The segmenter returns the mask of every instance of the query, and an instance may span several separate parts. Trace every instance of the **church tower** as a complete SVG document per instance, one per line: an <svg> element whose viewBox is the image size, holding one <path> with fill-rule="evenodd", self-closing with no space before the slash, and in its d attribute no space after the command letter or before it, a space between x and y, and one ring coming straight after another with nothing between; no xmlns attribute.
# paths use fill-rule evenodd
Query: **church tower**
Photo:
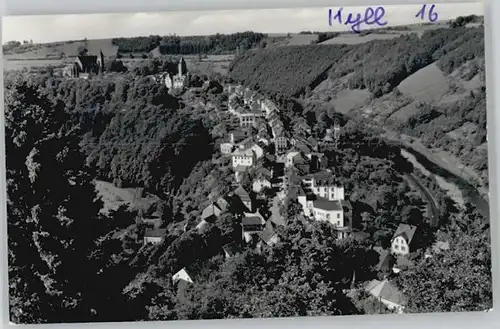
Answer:
<svg viewBox="0 0 500 329"><path fill-rule="evenodd" d="M104 55L102 51L102 49L101 48L98 62L99 66L99 73L101 73L105 72L105 68Z"/></svg>
<svg viewBox="0 0 500 329"><path fill-rule="evenodd" d="M187 71L187 66L185 61L183 57L180 58L178 65L178 76L182 76L186 75Z"/></svg>

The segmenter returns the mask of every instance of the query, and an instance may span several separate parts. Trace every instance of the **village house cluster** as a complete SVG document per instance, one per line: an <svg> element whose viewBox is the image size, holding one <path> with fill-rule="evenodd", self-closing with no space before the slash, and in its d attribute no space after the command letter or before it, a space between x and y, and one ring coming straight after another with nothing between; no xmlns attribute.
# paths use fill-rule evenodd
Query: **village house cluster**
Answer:
<svg viewBox="0 0 500 329"><path fill-rule="evenodd" d="M340 128L336 122L328 131L323 139L312 138L309 127L302 127L303 134L299 133L291 136L285 131L278 106L257 92L240 85L226 85L223 91L227 96L227 107L223 110L239 120L239 127L229 132L219 146L221 156L228 159L234 174L232 191L226 195L210 197L197 222L185 224L185 230L194 228L201 231L210 223L214 223L219 217L229 214L240 224L241 238L223 246L221 251L228 258L240 252L241 243L246 243L260 251L264 248L271 248L279 242L277 227L287 225L282 209L287 200L296 200L302 210L300 216L305 219L328 222L336 229L338 240L351 236L355 238L363 237L364 233L353 228L353 209L344 186L339 182L325 153L331 145L339 142ZM403 296L391 282L392 277L412 265L408 256L420 247L419 241L420 235L418 227L400 223L392 238L390 248L373 247L379 253L379 262L376 267L380 280L372 280L364 284L364 289L388 308L397 312L403 312L407 296ZM196 284L196 271L188 266L181 269L172 277L173 283ZM144 244L153 243L162 243L166 230L157 225L145 231ZM446 243L440 242L426 252L426 258L449 247ZM185 64L180 61L178 74L185 74ZM177 78L178 86L184 86L181 78Z"/></svg>

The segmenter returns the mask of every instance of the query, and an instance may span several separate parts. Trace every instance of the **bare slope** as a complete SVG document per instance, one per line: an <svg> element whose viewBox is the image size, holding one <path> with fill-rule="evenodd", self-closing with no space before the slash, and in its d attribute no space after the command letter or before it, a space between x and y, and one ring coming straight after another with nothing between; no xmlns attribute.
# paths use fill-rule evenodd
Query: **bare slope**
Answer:
<svg viewBox="0 0 500 329"><path fill-rule="evenodd" d="M429 101L438 101L449 89L450 85L444 73L439 69L435 63L434 63L417 71L402 81L398 86L399 91L415 100L424 102Z"/></svg>
<svg viewBox="0 0 500 329"><path fill-rule="evenodd" d="M89 54L98 54L101 49L105 56L116 56L117 51L117 47L111 44L111 39L96 39L94 40L90 40L84 41L84 40L42 44L34 45L29 45L25 47L21 47L16 49L15 53L5 53L5 59L45 59L76 56L80 47L87 47Z"/></svg>

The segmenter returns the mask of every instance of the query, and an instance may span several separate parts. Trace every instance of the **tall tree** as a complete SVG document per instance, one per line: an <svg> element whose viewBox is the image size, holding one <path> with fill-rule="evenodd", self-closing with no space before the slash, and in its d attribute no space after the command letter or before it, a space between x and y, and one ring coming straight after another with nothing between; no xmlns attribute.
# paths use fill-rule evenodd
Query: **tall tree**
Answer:
<svg viewBox="0 0 500 329"><path fill-rule="evenodd" d="M54 103L36 87L24 81L16 81L6 91L6 145L8 196L9 270L11 289L11 316L13 321L24 323L92 321L99 315L98 273L97 260L89 258L98 239L105 234L109 225L104 217L99 214L102 204L95 191L92 173L85 165L85 158L79 149L77 130L67 125L70 121L62 103Z"/></svg>

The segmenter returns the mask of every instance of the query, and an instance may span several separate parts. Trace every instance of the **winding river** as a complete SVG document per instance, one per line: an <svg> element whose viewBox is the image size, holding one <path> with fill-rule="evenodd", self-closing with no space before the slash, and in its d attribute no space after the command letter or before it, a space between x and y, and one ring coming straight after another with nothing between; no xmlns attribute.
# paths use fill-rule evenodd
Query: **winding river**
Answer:
<svg viewBox="0 0 500 329"><path fill-rule="evenodd" d="M401 154L413 164L415 168L421 171L427 176L431 175L435 177L440 187L447 192L453 200L459 204L463 204L464 201L475 205L479 212L489 220L489 204L488 202L475 187L463 178L454 174L445 168L437 164L429 159L424 155L414 149L410 146L404 145L400 142L392 140L391 142L398 145L401 149Z"/></svg>

